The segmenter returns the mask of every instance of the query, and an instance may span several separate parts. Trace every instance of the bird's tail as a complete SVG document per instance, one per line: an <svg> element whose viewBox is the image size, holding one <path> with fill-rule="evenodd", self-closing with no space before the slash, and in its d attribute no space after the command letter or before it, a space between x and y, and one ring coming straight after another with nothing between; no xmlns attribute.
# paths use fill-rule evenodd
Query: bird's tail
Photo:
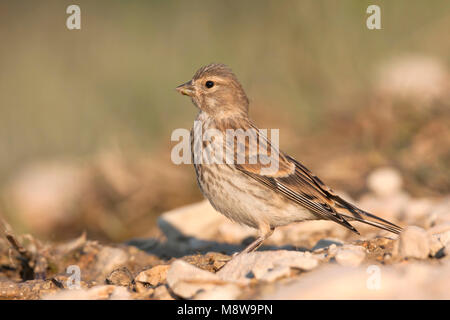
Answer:
<svg viewBox="0 0 450 320"><path fill-rule="evenodd" d="M343 216L346 220L351 221L356 221L364 223L381 229L389 231L393 233L398 234L402 231L402 228L386 220L376 216L370 213L360 209L350 203L335 195L333 200L335 200L339 215Z"/></svg>

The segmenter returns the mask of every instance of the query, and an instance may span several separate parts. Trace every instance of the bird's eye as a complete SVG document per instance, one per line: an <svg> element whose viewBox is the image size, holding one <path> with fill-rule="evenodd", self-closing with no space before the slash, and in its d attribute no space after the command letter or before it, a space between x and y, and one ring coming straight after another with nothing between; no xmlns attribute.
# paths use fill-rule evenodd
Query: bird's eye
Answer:
<svg viewBox="0 0 450 320"><path fill-rule="evenodd" d="M212 81L206 81L205 86L208 88L212 88L214 86L214 82Z"/></svg>

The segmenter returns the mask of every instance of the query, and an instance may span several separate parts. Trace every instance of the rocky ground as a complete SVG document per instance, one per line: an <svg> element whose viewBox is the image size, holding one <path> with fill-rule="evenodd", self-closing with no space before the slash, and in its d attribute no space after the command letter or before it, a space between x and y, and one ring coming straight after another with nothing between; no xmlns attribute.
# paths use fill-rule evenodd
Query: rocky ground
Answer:
<svg viewBox="0 0 450 320"><path fill-rule="evenodd" d="M326 221L315 221L296 224L277 229L258 251L230 259L233 253L242 249L253 240L256 234L254 230L232 223L216 212L205 201L164 213L159 218L160 236L147 239L135 239L116 245L109 245L89 240L84 233L76 239L63 243L42 242L29 235L17 235L5 224L6 236L0 239L0 299L319 299L450 299L450 197L416 199L410 196L403 190L401 177L395 170L386 168L375 171L368 178L369 192L355 202L363 208L404 227L404 232L399 236L355 223L362 236L354 235L339 225Z"/></svg>

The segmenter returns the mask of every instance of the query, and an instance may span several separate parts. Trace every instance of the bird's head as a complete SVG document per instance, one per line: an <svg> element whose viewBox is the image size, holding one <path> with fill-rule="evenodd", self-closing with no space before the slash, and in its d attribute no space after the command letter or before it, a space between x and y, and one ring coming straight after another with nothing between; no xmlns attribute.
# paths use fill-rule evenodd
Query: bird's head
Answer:
<svg viewBox="0 0 450 320"><path fill-rule="evenodd" d="M191 80L177 87L176 90L184 95L190 96L194 104L201 110L213 116L231 116L235 114L247 114L249 102L247 97L242 87L237 78L233 73L230 68L223 64L210 64L199 69L195 74Z"/></svg>

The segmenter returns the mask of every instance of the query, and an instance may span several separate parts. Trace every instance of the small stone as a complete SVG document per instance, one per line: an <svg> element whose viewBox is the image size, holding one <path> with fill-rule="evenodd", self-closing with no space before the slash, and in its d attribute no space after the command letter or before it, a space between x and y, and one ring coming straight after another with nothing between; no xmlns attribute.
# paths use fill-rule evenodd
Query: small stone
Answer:
<svg viewBox="0 0 450 320"><path fill-rule="evenodd" d="M108 284L120 286L128 286L131 284L132 280L132 276L129 270L125 267L113 270L110 274L106 279L106 283Z"/></svg>
<svg viewBox="0 0 450 320"><path fill-rule="evenodd" d="M174 299L168 290L167 286L165 285L161 285L154 289L153 297L154 299L163 300L174 300Z"/></svg>
<svg viewBox="0 0 450 320"><path fill-rule="evenodd" d="M396 243L398 253L400 257L405 258L409 258L426 259L430 252L430 241L429 237L427 233L424 229L414 226L409 226L400 234L399 238Z"/></svg>
<svg viewBox="0 0 450 320"><path fill-rule="evenodd" d="M209 252L206 254L197 254L183 257L182 260L203 270L215 273L218 270L228 261L231 259L229 256L214 252Z"/></svg>
<svg viewBox="0 0 450 320"><path fill-rule="evenodd" d="M430 238L430 255L434 257L439 258L442 256L443 252L444 244L442 244L437 235L432 235Z"/></svg>
<svg viewBox="0 0 450 320"><path fill-rule="evenodd" d="M366 256L366 251L364 247L352 245L344 245L344 246L338 249L335 258L338 264L342 265L343 266L356 267L360 265L365 258Z"/></svg>
<svg viewBox="0 0 450 320"><path fill-rule="evenodd" d="M332 299L361 299L365 300L392 299L420 300L425 299L449 299L450 293L448 289L450 284L450 263L430 264L417 261L412 261L407 263L402 263L395 266L372 265L356 268L342 266L338 264L327 265L315 271L303 275L288 282L281 282L271 290L262 290L256 293L252 298L266 300L293 300Z"/></svg>
<svg viewBox="0 0 450 320"><path fill-rule="evenodd" d="M167 274L170 267L170 265L159 265L143 271L138 274L135 278L135 282L147 285L153 286L157 286L166 282Z"/></svg>
<svg viewBox="0 0 450 320"><path fill-rule="evenodd" d="M104 279L115 269L120 267L125 264L128 260L128 254L123 249L110 247L103 247L97 255L97 260L95 268L100 275Z"/></svg>
<svg viewBox="0 0 450 320"><path fill-rule="evenodd" d="M206 255L206 257L208 257L212 263L212 264L214 271L217 271L221 269L231 258L230 256L224 254L213 252L208 252Z"/></svg>
<svg viewBox="0 0 450 320"><path fill-rule="evenodd" d="M343 245L343 243L341 240L335 239L320 239L314 246L311 250L314 251L323 249L328 248L332 245L334 245L334 247Z"/></svg>
<svg viewBox="0 0 450 320"><path fill-rule="evenodd" d="M447 231L439 234L438 235L439 240L445 247L450 246L450 230Z"/></svg>
<svg viewBox="0 0 450 320"><path fill-rule="evenodd" d="M398 170L388 167L377 169L370 174L367 180L367 182L369 189L379 196L388 196L399 192L402 188L402 178Z"/></svg>
<svg viewBox="0 0 450 320"><path fill-rule="evenodd" d="M304 270L310 270L314 268L318 265L318 260L309 253L294 251L279 250L275 251L258 251L245 254L241 254L235 257L224 266L217 274L222 279L228 281L237 281L244 284L249 282L252 277L259 279L265 275L268 271L277 267L282 267L286 266L292 268L296 268Z"/></svg>
<svg viewBox="0 0 450 320"><path fill-rule="evenodd" d="M434 257L438 259L448 255L448 249L450 246L450 230L448 230L449 226L444 225L439 228L436 227L427 231L429 235L431 232L430 241L430 254ZM432 233L437 230L447 230L440 233Z"/></svg>
<svg viewBox="0 0 450 320"><path fill-rule="evenodd" d="M139 282L135 284L134 290L138 293L140 297L147 298L154 294L155 290L155 289L146 284Z"/></svg>
<svg viewBox="0 0 450 320"><path fill-rule="evenodd" d="M328 247L328 251L327 253L329 257L334 257L337 253L338 249L337 245L333 243L334 244L332 244Z"/></svg>
<svg viewBox="0 0 450 320"><path fill-rule="evenodd" d="M198 268L182 260L176 260L171 265L167 275L167 284L174 293L179 296L187 299L192 298L197 294L203 291L207 291L219 284L224 284L224 282L215 274Z"/></svg>

